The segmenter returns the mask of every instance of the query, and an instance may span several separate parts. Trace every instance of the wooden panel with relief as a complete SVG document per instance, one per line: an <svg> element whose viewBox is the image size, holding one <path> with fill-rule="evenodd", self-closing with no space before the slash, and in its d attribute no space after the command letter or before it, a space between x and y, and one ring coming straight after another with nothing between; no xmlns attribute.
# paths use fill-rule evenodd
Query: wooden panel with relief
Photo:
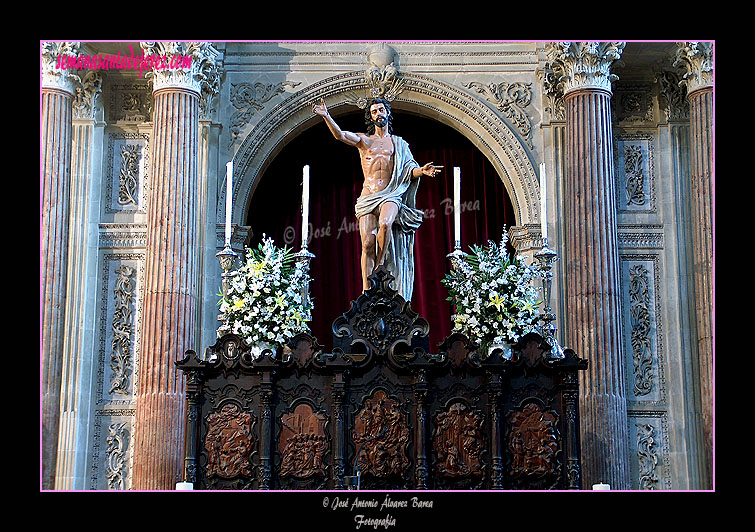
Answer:
<svg viewBox="0 0 755 532"><path fill-rule="evenodd" d="M276 352L255 350L233 333L223 336L200 357L190 351L177 365L187 376L186 440L184 453L185 479L201 489L413 489L581 489L577 373L588 365L567 348L562 358L551 358L549 345L536 333L527 334L507 354L500 350L481 354L471 339L455 333L438 346L438 354L429 353L428 325L390 285L393 277L382 267L371 277L372 287L355 300L348 311L333 322L333 348L328 352L309 334L299 334Z"/></svg>

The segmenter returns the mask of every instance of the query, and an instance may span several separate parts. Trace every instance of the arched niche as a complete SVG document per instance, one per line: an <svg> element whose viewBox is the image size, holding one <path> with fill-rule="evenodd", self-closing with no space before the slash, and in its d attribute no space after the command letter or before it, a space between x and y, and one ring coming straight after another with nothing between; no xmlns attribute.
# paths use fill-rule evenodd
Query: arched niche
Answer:
<svg viewBox="0 0 755 532"><path fill-rule="evenodd" d="M521 226L539 221L539 184L537 175L526 149L507 123L483 101L457 88L429 77L410 73L401 75L405 87L391 104L394 110L409 112L438 121L454 129L470 140L489 160L502 180L511 200L517 224ZM322 119L311 112L311 102L324 99L333 117L356 109L350 102L368 93L363 72L355 71L324 79L290 95L268 111L244 139L234 156L234 198L241 198L233 205L232 220L242 225L248 214L249 201L264 170L289 140L308 128L321 124ZM222 220L223 210L218 208L218 221ZM219 205L225 205L222 190Z"/></svg>

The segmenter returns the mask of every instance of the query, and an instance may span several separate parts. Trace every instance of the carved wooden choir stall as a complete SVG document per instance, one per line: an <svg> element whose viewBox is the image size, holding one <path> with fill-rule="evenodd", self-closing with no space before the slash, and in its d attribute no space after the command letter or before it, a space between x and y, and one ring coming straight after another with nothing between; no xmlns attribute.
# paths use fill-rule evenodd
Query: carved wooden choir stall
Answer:
<svg viewBox="0 0 755 532"><path fill-rule="evenodd" d="M310 334L302 333L291 339L286 348L253 356L253 349L235 334L225 334L200 357L191 350L177 365L187 376L185 479L199 489L403 489L581 489L577 371L584 370L588 363L566 348L562 359L548 357L551 348L539 334L527 334L506 354L499 348L486 355L479 352L472 339L453 333L439 347L439 354L429 353L428 325L390 285L392 275L380 266L371 278L372 287L352 302L350 310L333 321L333 349L328 354Z"/></svg>

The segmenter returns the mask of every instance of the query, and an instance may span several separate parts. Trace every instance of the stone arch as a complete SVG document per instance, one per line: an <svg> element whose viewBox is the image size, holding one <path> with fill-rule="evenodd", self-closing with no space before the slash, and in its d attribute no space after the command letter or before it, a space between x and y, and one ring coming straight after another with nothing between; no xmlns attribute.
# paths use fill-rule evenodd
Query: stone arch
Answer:
<svg viewBox="0 0 755 532"><path fill-rule="evenodd" d="M404 89L391 103L393 108L436 120L456 130L470 140L489 160L502 180L511 199L517 226L539 222L539 179L527 151L518 137L493 109L477 98L457 88L428 77L411 73L402 75ZM310 103L324 98L334 118L355 109L351 103L368 91L363 72L355 71L324 79L290 95L268 111L242 142L234 158L234 197L245 199L234 203L232 219L241 225L246 220L249 201L264 170L292 136L320 123L322 119L312 114Z"/></svg>

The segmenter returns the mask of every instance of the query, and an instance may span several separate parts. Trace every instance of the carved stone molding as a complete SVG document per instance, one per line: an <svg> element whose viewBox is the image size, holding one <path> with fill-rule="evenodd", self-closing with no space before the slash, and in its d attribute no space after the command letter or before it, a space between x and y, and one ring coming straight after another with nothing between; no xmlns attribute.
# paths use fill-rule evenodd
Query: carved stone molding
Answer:
<svg viewBox="0 0 755 532"><path fill-rule="evenodd" d="M611 93L611 83L619 78L610 72L611 65L620 58L625 45L623 42L556 42L546 44L546 53L552 70L559 75L556 80L556 84L563 90L564 95L577 90L595 89L604 90Z"/></svg>
<svg viewBox="0 0 755 532"><path fill-rule="evenodd" d="M64 55L75 55L79 52L80 42L46 42L42 44L42 88L55 89L63 91L73 95L80 80L79 76L66 69L60 69L55 67L59 56Z"/></svg>
<svg viewBox="0 0 755 532"><path fill-rule="evenodd" d="M682 77L681 83L686 84L688 96L698 90L709 88L713 88L713 44L709 42L677 42L678 48L673 66L683 68L685 73Z"/></svg>

